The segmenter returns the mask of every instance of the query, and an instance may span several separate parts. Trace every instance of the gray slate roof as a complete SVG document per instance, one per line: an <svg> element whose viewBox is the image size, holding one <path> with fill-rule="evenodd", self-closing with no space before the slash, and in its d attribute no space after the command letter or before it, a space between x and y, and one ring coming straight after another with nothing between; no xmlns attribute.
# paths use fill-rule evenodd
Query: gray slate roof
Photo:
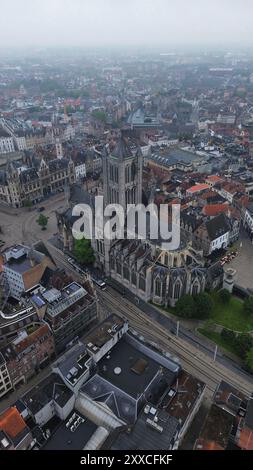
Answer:
<svg viewBox="0 0 253 470"><path fill-rule="evenodd" d="M211 241L216 239L221 236L230 231L230 227L226 217L223 213L222 213L217 216L210 220L210 221L206 222L206 226L209 237Z"/></svg>

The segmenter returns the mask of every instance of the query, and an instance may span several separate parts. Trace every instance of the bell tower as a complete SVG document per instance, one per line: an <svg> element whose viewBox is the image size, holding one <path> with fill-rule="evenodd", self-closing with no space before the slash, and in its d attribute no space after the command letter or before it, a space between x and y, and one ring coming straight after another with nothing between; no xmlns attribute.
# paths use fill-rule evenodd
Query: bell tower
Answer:
<svg viewBox="0 0 253 470"><path fill-rule="evenodd" d="M104 201L105 205L113 203L119 203L126 211L127 204L138 204L142 202L142 174L143 158L141 150L138 146L136 149L131 148L129 141L122 132L113 149L111 151L109 146L105 147L103 158L103 170L104 192Z"/></svg>
<svg viewBox="0 0 253 470"><path fill-rule="evenodd" d="M103 184L104 206L115 203L119 204L123 207L126 215L127 204L140 204L142 201L142 176L143 158L141 150L138 146L132 147L127 137L122 132L112 149L108 144L104 149L103 154ZM111 245L111 241L105 239L97 243L96 250L97 260L100 266L102 265L105 272L108 276L110 273L110 265L109 258Z"/></svg>

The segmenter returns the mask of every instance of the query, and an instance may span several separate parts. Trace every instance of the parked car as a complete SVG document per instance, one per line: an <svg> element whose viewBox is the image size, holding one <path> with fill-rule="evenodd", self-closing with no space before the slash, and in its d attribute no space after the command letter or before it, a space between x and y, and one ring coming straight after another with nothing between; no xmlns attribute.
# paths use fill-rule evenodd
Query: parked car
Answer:
<svg viewBox="0 0 253 470"><path fill-rule="evenodd" d="M223 266L227 263L231 262L238 254L238 251L233 251L235 252L231 252L224 256L220 259L221 266Z"/></svg>

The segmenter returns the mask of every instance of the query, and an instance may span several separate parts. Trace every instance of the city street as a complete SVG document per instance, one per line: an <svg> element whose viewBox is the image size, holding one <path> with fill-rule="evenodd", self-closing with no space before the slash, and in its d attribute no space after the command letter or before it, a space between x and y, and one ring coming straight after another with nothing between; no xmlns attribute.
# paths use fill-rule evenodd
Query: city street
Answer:
<svg viewBox="0 0 253 470"><path fill-rule="evenodd" d="M47 229L43 231L36 221L40 215L34 207L30 210L25 208L17 209L10 208L0 205L0 222L1 232L0 237L5 243L3 249L16 243L22 243L30 245L30 244L39 240L45 241L57 232L57 226L55 214L55 210L56 210L66 206L64 193L60 193L38 204L38 207L45 207L45 210L41 213L48 217L49 217L48 222Z"/></svg>
<svg viewBox="0 0 253 470"><path fill-rule="evenodd" d="M213 392L221 378L235 384L239 388L244 386L248 393L253 389L253 377L246 373L236 364L228 358L222 355L218 351L216 361L213 361L214 351L203 338L195 337L197 336L180 325L179 338L175 337L175 322L149 304L145 303L139 299L138 306L135 303L134 296L127 292L125 298L115 290L108 286L106 291L97 290L99 301L99 314L101 320L111 313L115 313L129 319L131 327L135 328L147 338L161 346L167 351L179 358L183 366L190 372L194 374L198 373L199 378L205 381L209 386L209 391ZM46 244L48 248L58 265L63 268L68 266L66 256L58 249L49 243ZM78 275L69 264L69 268L73 275L78 279Z"/></svg>
<svg viewBox="0 0 253 470"><path fill-rule="evenodd" d="M215 361L208 351L204 351L197 343L191 342L182 336L177 337L173 334L160 323L159 318L155 321L150 315L145 313L131 302L113 290L109 288L105 291L100 291L99 294L101 309L108 314L113 313L120 315L129 320L130 326L159 347L170 353L172 359L179 359L183 367L189 372L207 384L207 392L210 397L212 395L220 381L224 380L230 383L248 395L252 393L253 383L253 377L236 368L231 364L221 358Z"/></svg>

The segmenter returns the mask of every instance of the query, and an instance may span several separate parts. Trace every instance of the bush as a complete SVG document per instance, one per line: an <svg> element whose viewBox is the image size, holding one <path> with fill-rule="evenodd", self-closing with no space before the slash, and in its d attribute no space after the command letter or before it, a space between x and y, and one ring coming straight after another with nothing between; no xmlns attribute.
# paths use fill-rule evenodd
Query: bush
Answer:
<svg viewBox="0 0 253 470"><path fill-rule="evenodd" d="M219 295L219 299L223 302L221 303L228 304L230 301L231 297L231 293L226 289L221 289L218 294Z"/></svg>
<svg viewBox="0 0 253 470"><path fill-rule="evenodd" d="M248 352L246 356L245 363L246 368L252 373L253 371L253 346Z"/></svg>
<svg viewBox="0 0 253 470"><path fill-rule="evenodd" d="M236 343L236 333L235 335L234 331L223 328L221 332L221 337L226 341L230 343L231 345L235 345Z"/></svg>
<svg viewBox="0 0 253 470"><path fill-rule="evenodd" d="M175 310L177 314L185 318L193 318L195 313L195 304L194 300L192 296L188 294L186 294L179 299L176 305Z"/></svg>
<svg viewBox="0 0 253 470"><path fill-rule="evenodd" d="M241 334L236 337L236 351L239 356L243 359L245 359L250 349L253 348L253 338L248 334Z"/></svg>
<svg viewBox="0 0 253 470"><path fill-rule="evenodd" d="M202 319L209 318L211 314L214 307L214 302L210 295L208 293L204 292L197 295L194 299L195 305L195 309L194 316L197 318Z"/></svg>
<svg viewBox="0 0 253 470"><path fill-rule="evenodd" d="M245 298L244 305L244 312L248 315L249 315L253 314L253 296L251 296L246 299Z"/></svg>
<svg viewBox="0 0 253 470"><path fill-rule="evenodd" d="M240 334L236 335L235 331L229 330L228 330L224 328L221 332L221 337L234 348L234 353L238 355L240 358L244 359L246 358L249 351L253 346L253 338L248 334Z"/></svg>

